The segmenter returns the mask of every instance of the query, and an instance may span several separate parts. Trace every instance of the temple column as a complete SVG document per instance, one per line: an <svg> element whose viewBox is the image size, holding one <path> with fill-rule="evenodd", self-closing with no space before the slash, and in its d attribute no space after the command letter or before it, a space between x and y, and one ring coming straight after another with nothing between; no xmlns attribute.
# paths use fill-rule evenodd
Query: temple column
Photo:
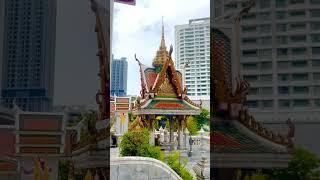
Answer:
<svg viewBox="0 0 320 180"><path fill-rule="evenodd" d="M154 132L154 128L153 124L155 117L156 116L152 115L149 120L148 120L150 124L149 125L149 129L150 135L149 144L152 146L156 145L155 144Z"/></svg>
<svg viewBox="0 0 320 180"><path fill-rule="evenodd" d="M177 149L180 150L181 148L181 141L182 137L181 130L181 123L183 116L179 116L178 119L178 137L177 141L178 139L178 144Z"/></svg>
<svg viewBox="0 0 320 180"><path fill-rule="evenodd" d="M170 132L170 142L169 140L170 147L170 151L173 151L174 149L174 136L173 132L174 128L174 121L172 116L169 117Z"/></svg>

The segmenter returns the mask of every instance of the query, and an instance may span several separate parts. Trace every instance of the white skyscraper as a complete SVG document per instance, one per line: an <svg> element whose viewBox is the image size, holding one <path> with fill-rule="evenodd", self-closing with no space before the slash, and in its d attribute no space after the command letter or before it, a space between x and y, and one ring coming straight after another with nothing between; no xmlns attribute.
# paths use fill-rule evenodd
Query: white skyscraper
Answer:
<svg viewBox="0 0 320 180"><path fill-rule="evenodd" d="M295 120L319 120L320 110L320 0L256 0L255 6L251 9L247 15L242 18L240 37L240 70L242 75L250 84L250 90L247 102L247 105L258 120L285 120L293 116ZM235 12L245 6L245 2L240 0L232 0L228 1L220 0L214 0L214 16L215 18Z"/></svg>
<svg viewBox="0 0 320 180"><path fill-rule="evenodd" d="M177 69L183 69L185 76L185 84L188 89L188 95L191 99L196 100L210 100L210 18L202 18L200 19L195 19L189 20L189 24L179 25L175 26L175 65Z"/></svg>

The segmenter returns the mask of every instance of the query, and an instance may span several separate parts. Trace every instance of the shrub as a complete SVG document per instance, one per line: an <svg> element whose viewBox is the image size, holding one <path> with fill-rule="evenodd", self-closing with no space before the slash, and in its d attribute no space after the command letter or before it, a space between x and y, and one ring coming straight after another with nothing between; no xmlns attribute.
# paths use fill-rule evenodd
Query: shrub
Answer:
<svg viewBox="0 0 320 180"><path fill-rule="evenodd" d="M180 163L179 158L180 160L180 153L176 151L169 154L168 157L167 163L182 179L187 180L193 180L193 177L184 166L186 165L187 161Z"/></svg>
<svg viewBox="0 0 320 180"><path fill-rule="evenodd" d="M141 130L143 131L128 132L123 135L120 144L120 154L123 156L136 156L149 157L157 159L161 161L163 161L164 157L163 153L159 147L154 147L149 145L149 136L150 138L149 132L145 129Z"/></svg>

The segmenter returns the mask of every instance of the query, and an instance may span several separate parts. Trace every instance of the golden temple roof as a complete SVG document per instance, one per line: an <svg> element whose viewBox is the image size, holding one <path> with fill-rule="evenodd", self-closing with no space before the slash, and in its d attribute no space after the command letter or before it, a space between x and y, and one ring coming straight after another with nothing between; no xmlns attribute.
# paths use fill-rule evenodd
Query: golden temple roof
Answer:
<svg viewBox="0 0 320 180"><path fill-rule="evenodd" d="M155 57L153 61L153 66L160 66L164 64L166 60L166 56L169 54L167 50L166 49L164 34L164 30L163 19L162 20L162 29L160 45Z"/></svg>

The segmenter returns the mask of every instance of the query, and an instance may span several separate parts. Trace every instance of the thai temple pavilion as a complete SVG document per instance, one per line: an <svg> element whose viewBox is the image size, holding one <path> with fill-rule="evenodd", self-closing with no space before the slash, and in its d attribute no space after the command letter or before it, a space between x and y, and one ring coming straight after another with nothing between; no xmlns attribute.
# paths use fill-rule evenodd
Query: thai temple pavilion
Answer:
<svg viewBox="0 0 320 180"><path fill-rule="evenodd" d="M212 55L213 59L211 69L213 76L213 85L214 119L212 124L213 130L213 139L212 137L213 148L212 169L215 179L233 179L240 169L243 175L254 172L258 169L285 168L292 157L291 154L293 146L292 140L294 133L294 126L289 119L287 122L289 126L287 135L280 135L268 130L250 114L244 105L249 88L249 83L239 77L236 80L236 84L232 88L231 59L231 43L230 39L225 33L218 29L213 28L211 31Z"/></svg>
<svg viewBox="0 0 320 180"><path fill-rule="evenodd" d="M151 133L150 143L154 145L154 136L153 132L154 128L153 125L156 119L159 115L168 117L170 126L170 138L169 142L170 150L174 150L174 144L173 127L176 120L178 123L178 145L177 149L181 149L182 130L184 132L186 121L186 117L190 115L200 115L201 105L196 104L187 97L187 89L183 83L183 73L175 69L175 67L171 56L172 52L172 46L170 47L170 51L168 52L165 44L164 33L164 29L162 24L162 32L160 46L153 61L152 67L148 67L144 65L136 58L140 66L141 88L140 95L142 96L137 101L132 111L133 114L138 116L137 120L144 122Z"/></svg>

